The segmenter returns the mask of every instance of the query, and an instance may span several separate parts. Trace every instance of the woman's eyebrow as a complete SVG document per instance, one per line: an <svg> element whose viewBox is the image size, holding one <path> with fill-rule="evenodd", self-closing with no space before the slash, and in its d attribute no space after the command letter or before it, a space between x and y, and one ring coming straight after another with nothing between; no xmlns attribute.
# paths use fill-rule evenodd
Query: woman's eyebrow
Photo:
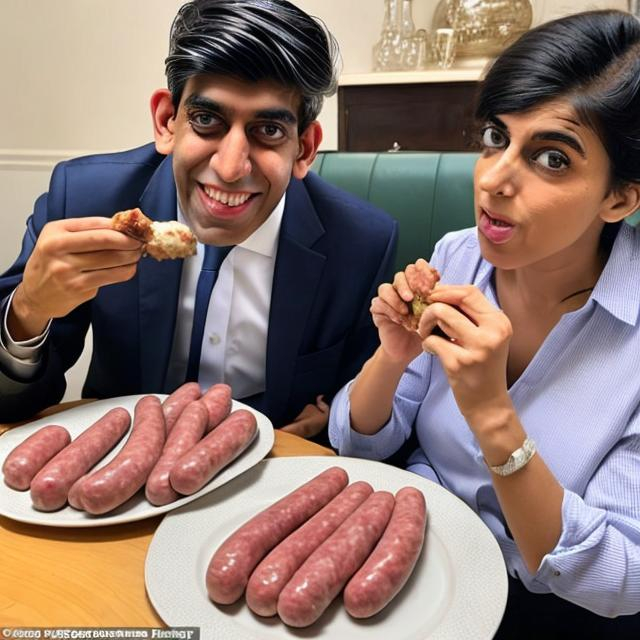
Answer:
<svg viewBox="0 0 640 640"><path fill-rule="evenodd" d="M542 131L537 133L532 136L532 140L555 141L563 143L575 150L581 157L585 158L586 154L583 147L577 138L567 133L553 130L548 131ZM505 123L497 116L492 116L489 120L508 133L509 130Z"/></svg>
<svg viewBox="0 0 640 640"><path fill-rule="evenodd" d="M586 154L582 146L578 140L572 136L563 132L555 131L543 131L533 135L531 139L536 140L555 141L563 143L575 150L581 157L585 158Z"/></svg>
<svg viewBox="0 0 640 640"><path fill-rule="evenodd" d="M496 125L501 129L508 133L509 129L508 127L499 117L495 116L490 116L489 121Z"/></svg>

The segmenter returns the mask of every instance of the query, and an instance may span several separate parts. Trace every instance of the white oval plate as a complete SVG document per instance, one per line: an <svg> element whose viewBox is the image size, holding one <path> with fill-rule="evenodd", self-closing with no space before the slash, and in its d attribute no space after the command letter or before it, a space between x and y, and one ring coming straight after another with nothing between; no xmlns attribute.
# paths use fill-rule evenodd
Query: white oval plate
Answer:
<svg viewBox="0 0 640 640"><path fill-rule="evenodd" d="M501 551L489 529L465 503L438 485L416 474L378 462L344 457L298 457L265 460L214 493L174 511L163 519L155 533L148 550L145 565L145 582L148 596L157 613L168 626L200 626L202 640L254 640L301 638L318 638L360 640L459 640L466 637L481 640L492 638L500 623L507 600L507 575ZM215 605L206 596L205 573L212 554L228 535L257 513L330 466L340 466L348 472L350 481L366 480L377 490L397 491L404 486L414 486L424 493L429 514L426 544L411 577L398 596L379 614L367 620L354 620L346 613L339 596L314 625L301 630L288 627L277 618L260 618L250 611L243 600L228 606Z"/></svg>
<svg viewBox="0 0 640 640"><path fill-rule="evenodd" d="M119 524L148 518L168 512L211 492L255 465L268 454L274 444L274 432L270 420L261 413L244 404L233 400L232 411L243 408L252 412L257 418L258 431L253 441L245 451L198 492L162 506L153 506L145 499L143 489L137 493L123 505L103 515L95 516L68 506L53 512L38 511L32 506L29 491L18 491L10 488L4 482L0 482L0 514L17 521L40 525L63 527L92 527ZM0 436L0 467L5 458L20 442L43 426L55 424L65 427L74 438L114 407L124 407L133 415L135 404L144 395L132 395L101 400L76 407L12 429ZM116 447L96 465L96 469L109 462L124 445L128 437L126 433ZM167 394L155 394L163 401Z"/></svg>

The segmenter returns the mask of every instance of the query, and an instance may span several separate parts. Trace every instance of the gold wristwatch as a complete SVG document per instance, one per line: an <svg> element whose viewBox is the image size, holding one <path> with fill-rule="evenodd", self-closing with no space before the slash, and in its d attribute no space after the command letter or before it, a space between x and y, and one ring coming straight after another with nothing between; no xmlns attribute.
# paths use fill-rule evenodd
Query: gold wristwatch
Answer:
<svg viewBox="0 0 640 640"><path fill-rule="evenodd" d="M527 437L521 447L515 450L504 464L496 466L488 465L490 470L494 473L501 476L509 476L525 466L531 459L536 452L535 442L531 438Z"/></svg>

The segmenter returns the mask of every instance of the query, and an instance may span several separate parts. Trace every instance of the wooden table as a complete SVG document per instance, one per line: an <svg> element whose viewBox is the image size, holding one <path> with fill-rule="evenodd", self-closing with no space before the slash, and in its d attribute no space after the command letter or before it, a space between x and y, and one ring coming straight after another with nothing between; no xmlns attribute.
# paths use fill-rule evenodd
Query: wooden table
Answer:
<svg viewBox="0 0 640 640"><path fill-rule="evenodd" d="M21 523L0 516L0 627L83 627L165 627L153 609L146 595L144 580L144 563L148 546L163 515L131 523L93 528L71 528L49 527ZM335 455L331 450L293 435L276 430L274 445L268 457L307 455ZM44 412L39 417L70 408L79 402L61 404ZM1 433L17 425L0 425Z"/></svg>

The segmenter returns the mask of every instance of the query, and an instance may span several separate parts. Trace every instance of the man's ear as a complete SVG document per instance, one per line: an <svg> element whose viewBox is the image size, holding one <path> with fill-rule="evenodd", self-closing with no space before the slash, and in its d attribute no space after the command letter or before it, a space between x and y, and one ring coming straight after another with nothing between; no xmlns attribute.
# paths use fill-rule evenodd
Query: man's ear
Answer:
<svg viewBox="0 0 640 640"><path fill-rule="evenodd" d="M305 130L299 137L299 151L293 166L292 173L293 177L299 179L303 179L306 175L317 154L319 146L322 140L322 129L319 121L314 121L309 124Z"/></svg>
<svg viewBox="0 0 640 640"><path fill-rule="evenodd" d="M634 183L626 183L619 189L612 190L605 200L605 208L601 214L601 218L606 222L616 222L621 220L632 214L640 208L640 184Z"/></svg>
<svg viewBox="0 0 640 640"><path fill-rule="evenodd" d="M175 112L172 100L172 95L168 89L158 89L151 95L150 105L154 130L154 135L156 150L160 153L166 155L170 154L173 150L175 125Z"/></svg>

